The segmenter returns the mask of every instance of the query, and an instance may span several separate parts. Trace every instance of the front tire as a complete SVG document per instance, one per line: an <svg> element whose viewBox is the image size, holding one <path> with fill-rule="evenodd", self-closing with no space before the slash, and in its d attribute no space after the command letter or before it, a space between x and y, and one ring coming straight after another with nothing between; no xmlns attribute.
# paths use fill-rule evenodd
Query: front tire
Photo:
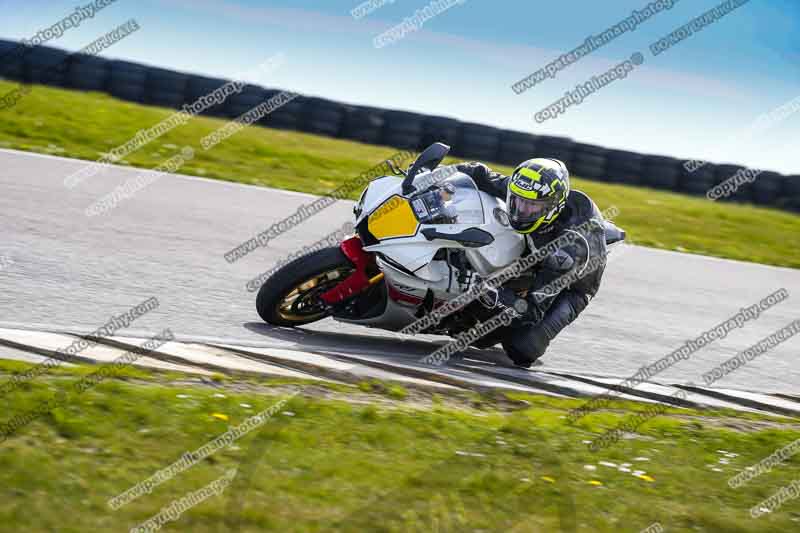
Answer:
<svg viewBox="0 0 800 533"><path fill-rule="evenodd" d="M339 247L329 247L303 256L285 265L272 275L262 286L257 296L256 307L261 318L267 323L278 326L293 327L311 323L327 317L329 312L318 297L340 283L356 269Z"/></svg>

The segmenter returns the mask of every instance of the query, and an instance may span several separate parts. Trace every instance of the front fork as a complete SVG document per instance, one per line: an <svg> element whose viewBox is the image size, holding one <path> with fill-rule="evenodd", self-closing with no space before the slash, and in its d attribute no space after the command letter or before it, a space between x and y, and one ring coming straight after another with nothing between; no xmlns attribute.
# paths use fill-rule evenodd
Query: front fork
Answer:
<svg viewBox="0 0 800 533"><path fill-rule="evenodd" d="M384 280L384 274L380 273L370 277L369 271L374 272L378 270L374 254L364 251L362 241L357 235L341 242L340 247L343 253L354 266L355 270L352 274L332 289L324 293L320 297L326 305L331 306L342 302L362 292L368 288Z"/></svg>

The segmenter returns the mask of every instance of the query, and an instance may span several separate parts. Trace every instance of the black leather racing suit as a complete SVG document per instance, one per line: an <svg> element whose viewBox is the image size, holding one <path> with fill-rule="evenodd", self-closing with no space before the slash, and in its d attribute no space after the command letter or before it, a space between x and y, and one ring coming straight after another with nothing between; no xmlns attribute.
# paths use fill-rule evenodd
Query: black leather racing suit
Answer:
<svg viewBox="0 0 800 533"><path fill-rule="evenodd" d="M540 249L552 241L568 234L575 237L572 243L549 255L532 269L531 273L505 284L519 290L521 282L527 289L528 313L507 327L496 330L476 343L476 347L487 347L502 342L505 351L516 364L526 367L544 354L551 341L583 311L599 289L605 265L606 245L602 214L592 200L582 192L573 190L568 196L565 209L553 223L528 235L526 255L531 253L531 248ZM470 176L480 190L505 201L509 178L492 171L480 162L456 164L456 169ZM570 283L556 293L551 290L561 286ZM582 226L582 232L574 231L577 226Z"/></svg>

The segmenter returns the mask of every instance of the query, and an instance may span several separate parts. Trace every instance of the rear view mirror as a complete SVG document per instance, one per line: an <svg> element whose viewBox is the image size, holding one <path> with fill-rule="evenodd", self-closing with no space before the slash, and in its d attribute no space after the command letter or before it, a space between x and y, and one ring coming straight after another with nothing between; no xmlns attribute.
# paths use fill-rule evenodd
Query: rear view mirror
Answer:
<svg viewBox="0 0 800 533"><path fill-rule="evenodd" d="M413 185L414 177L424 168L430 171L434 170L442 161L446 157L450 150L450 146L437 142L425 149L418 157L409 170L407 175L403 182L403 194L406 195L413 193L416 189Z"/></svg>

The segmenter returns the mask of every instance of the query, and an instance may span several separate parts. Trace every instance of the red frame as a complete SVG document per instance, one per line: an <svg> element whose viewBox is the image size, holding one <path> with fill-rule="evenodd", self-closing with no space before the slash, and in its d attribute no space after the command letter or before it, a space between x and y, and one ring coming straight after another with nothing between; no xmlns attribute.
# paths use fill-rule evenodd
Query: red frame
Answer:
<svg viewBox="0 0 800 533"><path fill-rule="evenodd" d="M369 285L369 278L366 272L368 268L375 265L375 258L374 254L363 251L363 244L358 236L354 236L341 242L340 248L345 255L355 267L356 271L335 287L327 292L323 293L320 297L326 304L331 305L342 301L366 289Z"/></svg>

